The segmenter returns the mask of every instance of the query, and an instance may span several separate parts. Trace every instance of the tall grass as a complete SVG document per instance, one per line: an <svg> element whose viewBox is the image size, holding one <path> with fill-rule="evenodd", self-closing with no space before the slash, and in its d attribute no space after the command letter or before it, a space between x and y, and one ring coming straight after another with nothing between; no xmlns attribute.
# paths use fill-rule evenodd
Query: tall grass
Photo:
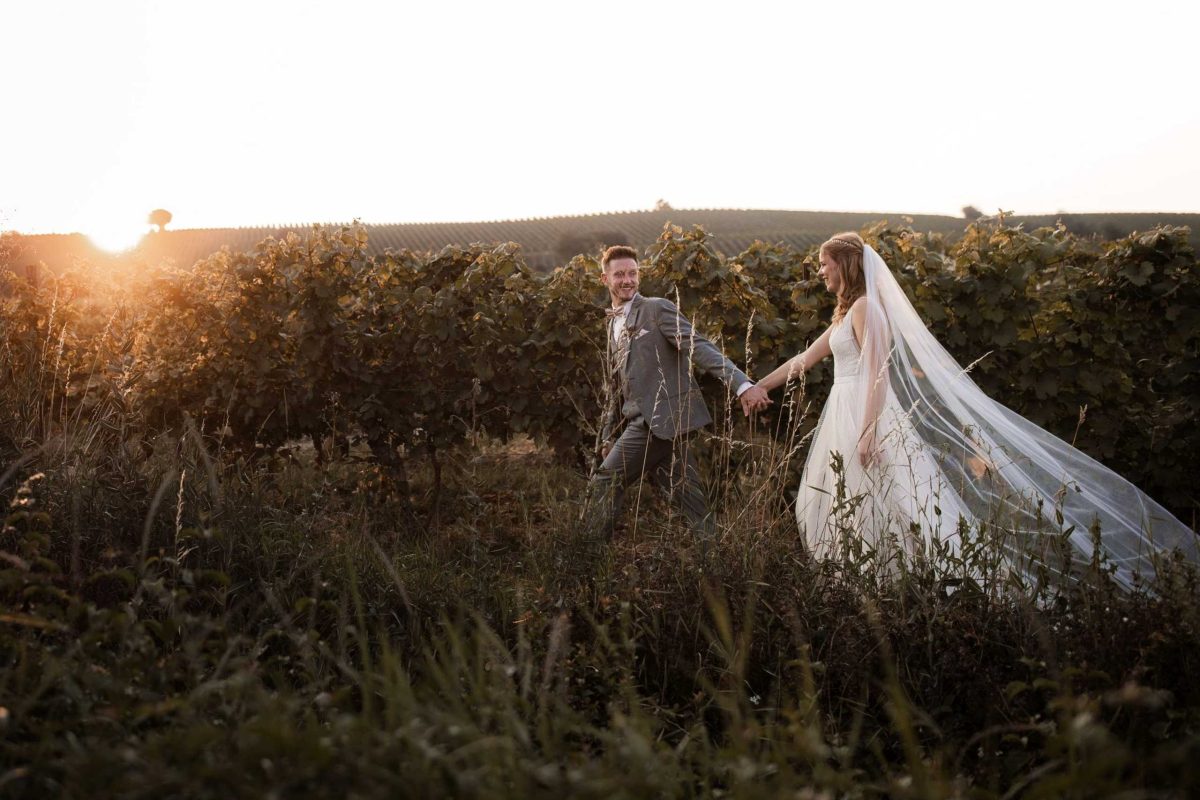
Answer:
<svg viewBox="0 0 1200 800"><path fill-rule="evenodd" d="M638 522L613 541L594 571L569 570L584 479L533 448L486 445L450 459L439 528L431 531L433 479L424 469L414 472L416 520L381 486L376 467L353 456L321 465L306 451L256 461L223 459L200 431L158 440L149 452L107 451L82 427L49 458L43 451L21 468L2 542L2 786L12 796L229 796L295 795L539 797L1099 796L1134 791L1182 796L1196 783L1198 623L1194 574L1165 572L1154 594L1120 592L1100 572L1035 605L1014 592L946 583L947 566L931 558L886 579L859 553L817 564L807 560L781 503L789 454L727 432L698 444L731 470L710 470L723 535L702 563L690 535L647 497ZM114 470L129 477L117 487L103 483Z"/></svg>

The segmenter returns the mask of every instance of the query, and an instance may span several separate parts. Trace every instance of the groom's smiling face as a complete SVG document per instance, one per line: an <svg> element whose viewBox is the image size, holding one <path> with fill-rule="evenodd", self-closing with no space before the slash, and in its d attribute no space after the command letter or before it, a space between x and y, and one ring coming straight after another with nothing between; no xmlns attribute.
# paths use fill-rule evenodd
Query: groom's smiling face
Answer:
<svg viewBox="0 0 1200 800"><path fill-rule="evenodd" d="M638 290L639 282L639 269L637 261L631 258L620 258L611 260L602 274L602 281L608 288L614 307L631 300Z"/></svg>

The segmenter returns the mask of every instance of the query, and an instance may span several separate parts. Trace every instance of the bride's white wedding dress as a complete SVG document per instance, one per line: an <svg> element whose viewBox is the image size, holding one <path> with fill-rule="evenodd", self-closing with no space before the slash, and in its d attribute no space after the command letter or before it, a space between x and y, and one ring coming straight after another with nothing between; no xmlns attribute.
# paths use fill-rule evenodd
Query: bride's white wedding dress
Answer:
<svg viewBox="0 0 1200 800"><path fill-rule="evenodd" d="M837 554L846 546L873 550L878 564L891 564L897 547L909 556L931 552L931 538L937 536L951 552L957 552L959 519L971 520L971 514L948 485L934 455L921 442L891 389L887 388L877 431L877 458L868 468L862 465L857 453L866 390L860 350L848 315L831 332L829 343L834 362L834 383L813 434L796 504L796 519L810 553L819 558Z"/></svg>
<svg viewBox="0 0 1200 800"><path fill-rule="evenodd" d="M1119 584L1128 588L1155 575L1164 559L1178 557L1200 564L1200 541L1197 534L1131 483L1059 438L986 396L928 331L878 252L864 247L865 326L859 343L848 315L831 332L829 342L835 362L835 381L812 438L796 504L799 532L814 555L824 557L861 548L874 551L875 562L891 570L897 550L908 556L941 552L954 554L967 547L959 532L970 533L975 543L985 540L1002 559L1004 572L1036 579L1078 574L1079 566L1100 559ZM864 470L858 455L858 441L867 421L874 419L879 458Z"/></svg>

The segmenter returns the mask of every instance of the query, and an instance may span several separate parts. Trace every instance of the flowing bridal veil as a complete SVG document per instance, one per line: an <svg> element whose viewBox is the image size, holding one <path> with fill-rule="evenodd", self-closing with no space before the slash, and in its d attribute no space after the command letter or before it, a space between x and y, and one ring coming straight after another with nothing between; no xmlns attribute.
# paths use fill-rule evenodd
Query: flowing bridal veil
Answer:
<svg viewBox="0 0 1200 800"><path fill-rule="evenodd" d="M1131 588L1137 578L1152 579L1161 560L1177 552L1193 562L1200 561L1197 534L1128 481L1059 438L986 396L927 329L880 255L868 245L862 251L868 315L858 357L854 415L859 420L881 419L881 448L889 452L890 477L898 486L872 486L870 502L877 506L887 492L916 493L899 515L920 526L924 537L956 545L956 531L963 522L970 530L986 529L1003 550L1010 568L1027 575L1042 569L1059 576L1102 555L1120 585ZM852 451L844 456L845 470L854 456Z"/></svg>

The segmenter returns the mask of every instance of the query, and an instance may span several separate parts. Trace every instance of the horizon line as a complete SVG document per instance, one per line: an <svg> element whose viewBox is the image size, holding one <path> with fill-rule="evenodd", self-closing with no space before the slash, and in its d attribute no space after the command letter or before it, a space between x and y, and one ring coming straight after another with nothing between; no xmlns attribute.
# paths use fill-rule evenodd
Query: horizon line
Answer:
<svg viewBox="0 0 1200 800"><path fill-rule="evenodd" d="M634 215L706 212L759 212L859 216L898 217L935 217L948 220L967 219L960 215L919 211L901 211L855 210L709 207L681 208L641 209L501 218L395 222L369 222L356 218L346 221L317 221L239 225L218 225L199 227L178 227L162 231L166 233L192 231L237 230L275 230L288 228L345 227L358 223L368 227L414 227L418 226L499 224ZM1003 215L1011 217L1030 217L1076 215L1198 215L1200 211L1155 210L1095 211L1060 209L1052 212L1023 212L1005 211ZM59 230L30 232L10 228L0 233L28 236L90 236L82 231L65 231ZM983 213L985 218L998 216L999 212L993 214ZM148 229L156 227L151 223L145 223ZM160 231L148 230L148 234Z"/></svg>

